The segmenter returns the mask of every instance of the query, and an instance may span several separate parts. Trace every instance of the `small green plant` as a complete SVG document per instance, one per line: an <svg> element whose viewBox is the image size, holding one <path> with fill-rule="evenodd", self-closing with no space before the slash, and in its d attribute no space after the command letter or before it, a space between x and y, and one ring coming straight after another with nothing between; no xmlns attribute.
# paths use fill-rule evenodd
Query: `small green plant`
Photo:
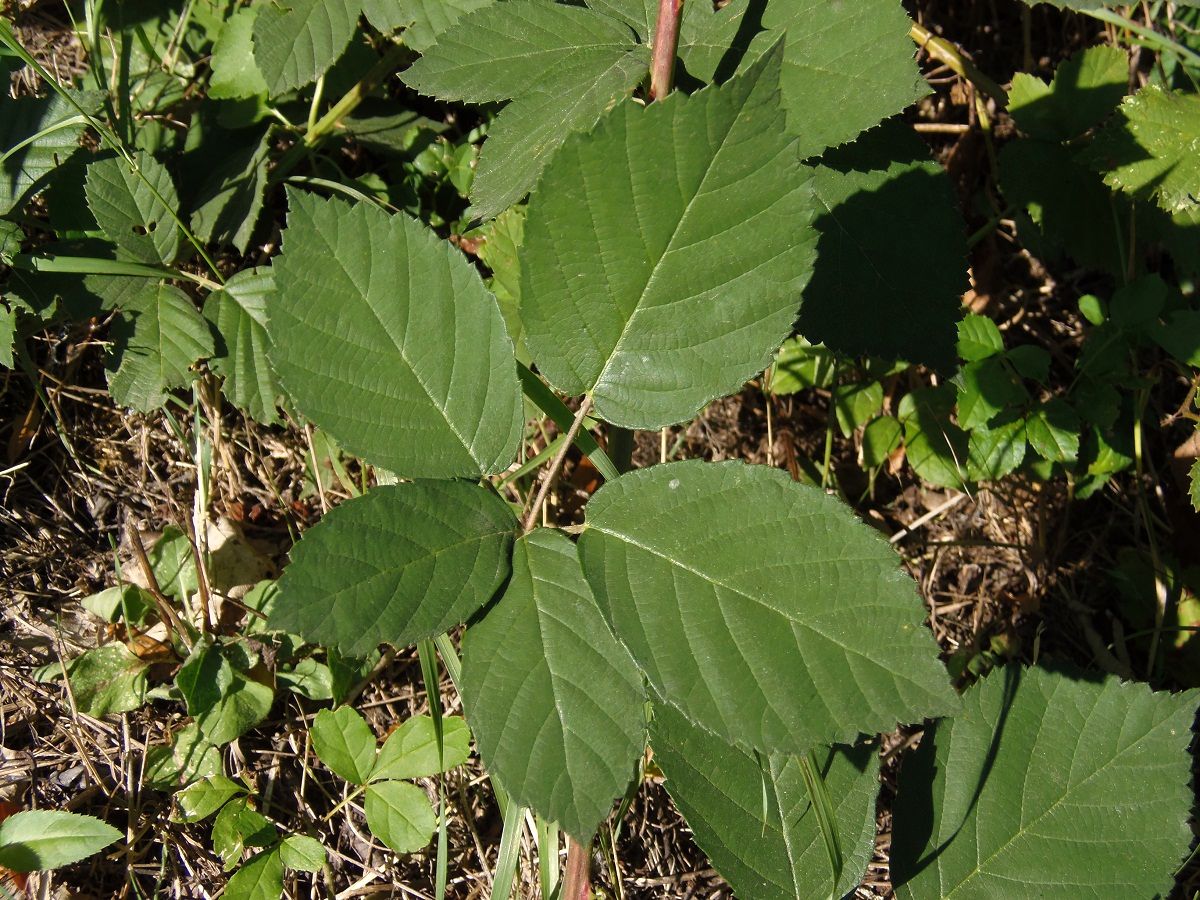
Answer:
<svg viewBox="0 0 1200 900"><path fill-rule="evenodd" d="M844 897L856 887L874 849L879 732L936 719L903 769L890 864L900 897L1077 894L1118 898L1165 894L1189 844L1191 726L1199 698L1058 668L1003 666L999 651L970 672L995 671L959 694L940 659L918 594L890 546L835 496L766 466L690 460L628 470L629 430L674 426L771 367L767 390L828 389L834 426L861 437L863 466L877 471L900 450L925 482L961 488L1020 470L1068 474L1081 496L1136 462L1144 352L1191 378L1198 356L1194 277L1200 111L1194 92L1154 83L1127 97L1124 52L1096 47L1063 65L1052 83L1020 76L1005 102L1022 132L994 161L1003 202L989 227L1012 215L1028 241L1108 271L1116 283L1079 301L1091 329L1067 392L1051 393L1047 350L1013 341L988 317L961 314L969 246L948 177L896 115L926 92L899 2L737 1L725 4L526 0L407 5L367 0L297 0L289 4L187 4L188 16L126 12L146 40L120 42L118 96L58 86L0 23L0 40L57 89L48 98L5 99L8 192L0 240L10 270L3 344L30 370L23 334L50 321L112 314L109 387L117 402L145 412L165 405L181 387L224 396L259 421L302 416L376 482L326 514L296 545L281 577L244 596L245 628L214 628L214 592L199 548L180 532L156 546L146 589L123 585L89 602L122 636L59 667L83 710L101 716L159 697L183 699L192 721L146 760L150 782L178 789L182 816L214 819L213 843L234 874L230 896L272 895L286 868L319 869L324 855L309 837L282 836L223 771L218 749L264 719L280 683L313 700L342 700L338 673L390 646L419 646L431 688L435 644L462 697L466 718L410 718L383 743L350 707L318 712L311 729L317 758L362 797L370 831L398 854L422 849L445 817L409 779L438 775L468 758L468 724L506 820L494 896L509 894L525 808L538 816L546 894L556 888L558 826L571 838L561 897L586 892L590 843L619 800L638 790L648 747L700 846L744 898ZM379 84L404 65L405 88L445 102L506 105L455 141L418 115L363 105ZM549 495L572 447L604 478L577 523L555 520ZM193 114L186 140L137 118L144 109L183 111L181 87L209 50L208 108ZM212 254L241 258L270 195L287 199L280 253L231 273ZM385 172L345 177L327 146L344 139L383 149ZM135 636L161 626L173 677L152 688ZM561 437L531 461L522 458L530 408L556 423ZM179 190L226 136L235 148L188 198ZM942 372L938 383L898 390L912 364ZM1175 266L1150 268L1136 243L1154 244ZM103 147L90 155L77 141L90 128ZM30 215L39 191L47 197L47 217ZM474 246L490 276L459 251ZM276 647L274 677L259 644ZM829 454L813 482L829 484Z"/></svg>

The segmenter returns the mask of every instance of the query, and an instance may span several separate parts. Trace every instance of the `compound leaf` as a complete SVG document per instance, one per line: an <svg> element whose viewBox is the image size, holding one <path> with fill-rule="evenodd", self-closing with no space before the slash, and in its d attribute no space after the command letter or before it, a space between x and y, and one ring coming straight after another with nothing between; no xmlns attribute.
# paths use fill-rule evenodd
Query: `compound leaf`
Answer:
<svg viewBox="0 0 1200 900"><path fill-rule="evenodd" d="M88 207L106 236L117 246L119 255L140 262L169 265L178 255L181 237L179 227L171 214L180 207L172 176L163 165L143 150L135 155L136 172L120 157L110 157L88 165L85 187Z"/></svg>
<svg viewBox="0 0 1200 900"><path fill-rule="evenodd" d="M670 705L656 705L650 734L655 760L666 776L665 787L686 820L698 845L740 896L766 900L846 896L858 885L874 850L879 761L875 749L869 746L818 748L815 754L820 774L835 805L835 819L843 855L842 874L834 886L828 855L801 770L802 758L781 754L761 755L734 747L691 723Z"/></svg>
<svg viewBox="0 0 1200 900"><path fill-rule="evenodd" d="M591 836L632 779L644 742L644 697L640 676L627 650L612 636L580 567L576 546L560 532L539 529L518 540L514 549L512 578L503 596L465 636L463 648L463 698L483 760L518 804L530 807L581 841Z"/></svg>
<svg viewBox="0 0 1200 900"><path fill-rule="evenodd" d="M157 284L147 288L133 298L113 324L112 333L114 344L108 375L109 390L118 404L146 413L163 405L170 390L183 386L190 381L190 366L199 359L211 356L214 351L214 343L208 324L186 294L171 285Z"/></svg>
<svg viewBox="0 0 1200 900"><path fill-rule="evenodd" d="M269 424L278 421L277 401L282 392L268 358L267 300L273 291L273 277L269 267L260 267L241 271L232 276L221 289L210 294L204 303L203 314L216 332L214 353L209 361L209 368L223 379L223 392L230 401L256 421Z"/></svg>
<svg viewBox="0 0 1200 900"><path fill-rule="evenodd" d="M928 728L915 755L904 762L896 811L892 863L898 896L913 899L993 896L1029 898L1063 895L1111 898L1166 896L1192 838L1188 820L1192 802L1190 741L1198 694L1153 693L1146 685L1014 666L994 673L965 695L962 713Z"/></svg>
<svg viewBox="0 0 1200 900"><path fill-rule="evenodd" d="M277 292L270 311L271 357L277 374L296 406L347 450L407 477L477 477L505 469L514 457L521 433L523 411L513 348L494 298L484 287L477 271L449 244L407 215L391 216L372 204L324 200L293 190L282 253L274 265Z"/></svg>
<svg viewBox="0 0 1200 900"><path fill-rule="evenodd" d="M298 542L279 582L280 596L270 620L271 628L302 635L314 644L333 645L347 655L367 655L383 641L402 646L433 636L466 619L491 599L510 571L509 554L517 521L505 503L493 492L474 484L446 481L421 481L381 486L332 510Z"/></svg>
<svg viewBox="0 0 1200 900"><path fill-rule="evenodd" d="M579 543L584 572L618 637L626 644L655 691L697 724L733 742L768 752L803 752L816 743L840 742L955 709L956 701L932 637L922 626L923 610L914 585L885 541L836 500L813 487L796 484L783 471L740 463L687 461L638 470L602 487L588 504L586 525Z"/></svg>
<svg viewBox="0 0 1200 900"><path fill-rule="evenodd" d="M528 349L548 381L568 394L592 391L598 415L625 427L653 428L687 419L711 399L732 392L765 367L794 324L799 294L811 270L814 238L808 178L796 159L794 142L784 134L778 88L778 50L725 86L711 87L689 97L677 92L645 109L633 103L620 106L590 134L570 137L545 171L529 206L522 265L522 313Z"/></svg>
<svg viewBox="0 0 1200 900"><path fill-rule="evenodd" d="M91 817L58 810L33 810L19 812L7 817L0 825L0 866L16 872L28 872L55 869L78 861L103 849L121 838L122 833L101 820Z"/></svg>
<svg viewBox="0 0 1200 900"><path fill-rule="evenodd" d="M947 370L953 369L961 297L968 287L966 238L950 180L944 169L932 161L912 130L898 121L890 121L846 147L827 155L815 170L814 186L819 212L814 225L819 233L816 268L805 292L798 328L808 339L849 355L874 355L922 363Z"/></svg>
<svg viewBox="0 0 1200 900"><path fill-rule="evenodd" d="M288 0L284 2L262 4L259 8L253 24L253 56L272 97L308 84L327 71L345 50L354 34L361 8L360 0Z"/></svg>

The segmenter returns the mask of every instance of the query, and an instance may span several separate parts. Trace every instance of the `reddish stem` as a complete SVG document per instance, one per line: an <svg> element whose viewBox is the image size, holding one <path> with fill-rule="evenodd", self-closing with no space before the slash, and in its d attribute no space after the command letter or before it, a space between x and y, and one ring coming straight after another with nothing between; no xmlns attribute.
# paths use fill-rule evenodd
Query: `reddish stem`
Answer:
<svg viewBox="0 0 1200 900"><path fill-rule="evenodd" d="M590 884L590 845L577 843L573 838L567 837L567 856L561 900L591 900Z"/></svg>
<svg viewBox="0 0 1200 900"><path fill-rule="evenodd" d="M653 40L651 74L651 98L659 101L666 96L672 88L679 36L679 27L683 9L684 0L659 0L659 8L657 22Z"/></svg>

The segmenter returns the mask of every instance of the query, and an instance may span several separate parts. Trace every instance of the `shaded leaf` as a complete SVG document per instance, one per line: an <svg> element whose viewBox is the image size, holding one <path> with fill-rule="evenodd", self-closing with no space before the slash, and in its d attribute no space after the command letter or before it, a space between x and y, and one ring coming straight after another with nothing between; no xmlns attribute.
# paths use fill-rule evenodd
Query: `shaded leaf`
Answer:
<svg viewBox="0 0 1200 900"><path fill-rule="evenodd" d="M363 10L370 24L382 32L386 33L401 27L405 28L403 38L406 45L418 52L424 52L434 43L439 35L446 31L467 13L491 4L495 0L363 0Z"/></svg>
<svg viewBox="0 0 1200 900"><path fill-rule="evenodd" d="M850 355L871 355L917 362L948 370L953 368L961 296L967 290L965 234L948 175L933 161L911 128L892 120L846 147L826 156L815 170L814 189L820 210L814 224L819 234L816 266L805 292L797 328L810 340Z"/></svg>
<svg viewBox="0 0 1200 900"><path fill-rule="evenodd" d="M1082 133L1105 118L1120 102L1126 91L1129 79L1129 57L1124 49L1108 45L1101 45L1080 51L1058 65L1050 85L1033 75L1018 73L1014 76L1009 96L1008 110L1024 132L1039 138L1052 141L1065 141Z"/></svg>
<svg viewBox="0 0 1200 900"><path fill-rule="evenodd" d="M200 188L197 204L191 220L193 232L203 241L232 247L244 255L264 204L264 194L267 184L267 167L270 144L269 130L264 130L256 141L227 151Z"/></svg>
<svg viewBox="0 0 1200 900"><path fill-rule="evenodd" d="M1079 435L1081 424L1078 416L1070 405L1057 397L1039 407L1026 421L1026 435L1029 443L1037 453L1045 459L1054 462L1072 462L1077 458L1080 441Z"/></svg>
<svg viewBox="0 0 1200 900"><path fill-rule="evenodd" d="M212 99L245 99L267 94L267 84L255 61L252 37L255 19L260 6L237 7L224 25L214 45L210 61L212 73L209 81L208 94Z"/></svg>
<svg viewBox="0 0 1200 900"><path fill-rule="evenodd" d="M896 810L892 862L898 896L903 898L1034 897L1062 894L1106 898L1166 896L1192 838L1187 822L1192 802L1190 742L1197 694L1152 693L1145 684L1015 667L997 671L965 695L961 714L928 727L916 753L903 767Z"/></svg>
<svg viewBox="0 0 1200 900"><path fill-rule="evenodd" d="M47 180L79 147L79 140L87 126L85 120L68 100L55 93L39 98L26 97L10 99L6 90L0 100L0 152L7 156L0 165L0 216L19 209L22 202L45 184ZM95 92L71 92L71 96L87 110L94 111L99 104L100 95Z"/></svg>
<svg viewBox="0 0 1200 900"><path fill-rule="evenodd" d="M168 170L153 157L140 150L134 157L137 169L133 170L120 157L111 157L91 163L87 168L85 191L89 209L106 236L117 245L119 256L150 264L172 264L179 252L181 233L171 213L179 211L179 202L174 183Z"/></svg>

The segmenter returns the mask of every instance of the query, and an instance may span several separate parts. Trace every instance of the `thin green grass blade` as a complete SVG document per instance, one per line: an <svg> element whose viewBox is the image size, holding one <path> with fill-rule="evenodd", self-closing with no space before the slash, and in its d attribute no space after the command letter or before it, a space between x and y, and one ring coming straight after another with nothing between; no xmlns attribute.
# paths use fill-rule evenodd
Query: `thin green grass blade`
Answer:
<svg viewBox="0 0 1200 900"><path fill-rule="evenodd" d="M544 382L526 366L518 361L518 375L525 395L558 425L564 431L570 428L574 415ZM581 430L576 439L580 448L591 460L606 481L614 480L620 477L620 472L589 432Z"/></svg>
<svg viewBox="0 0 1200 900"><path fill-rule="evenodd" d="M490 896L492 900L507 900L511 897L519 859L522 831L526 808L510 802L504 817L503 828L495 873Z"/></svg>
<svg viewBox="0 0 1200 900"><path fill-rule="evenodd" d="M836 824L836 812L824 781L820 774L819 765L812 750L799 757L800 771L809 793L811 803L829 858L832 875L832 883L835 887L839 883L844 865L840 840ZM831 899L835 895L831 892Z"/></svg>

